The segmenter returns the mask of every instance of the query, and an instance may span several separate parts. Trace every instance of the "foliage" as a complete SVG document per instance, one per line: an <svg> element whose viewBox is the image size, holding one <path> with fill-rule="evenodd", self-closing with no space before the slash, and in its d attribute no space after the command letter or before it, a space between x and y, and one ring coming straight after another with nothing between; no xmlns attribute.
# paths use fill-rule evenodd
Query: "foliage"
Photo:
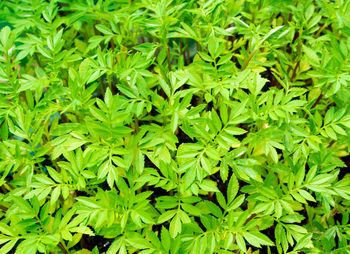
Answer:
<svg viewBox="0 0 350 254"><path fill-rule="evenodd" d="M0 203L0 253L141 253L350 253L350 177L348 172L350 144L350 18L350 1L235 0L8 0L0 3Z"/></svg>

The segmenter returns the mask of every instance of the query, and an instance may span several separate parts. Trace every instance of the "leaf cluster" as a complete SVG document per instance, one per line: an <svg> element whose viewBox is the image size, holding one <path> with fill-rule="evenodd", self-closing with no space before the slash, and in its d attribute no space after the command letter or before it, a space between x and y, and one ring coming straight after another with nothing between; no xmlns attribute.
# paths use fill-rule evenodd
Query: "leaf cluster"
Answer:
<svg viewBox="0 0 350 254"><path fill-rule="evenodd" d="M8 0L0 4L0 253L77 253L201 254L206 253L350 253L350 176L348 172L350 145L350 1L235 0Z"/></svg>

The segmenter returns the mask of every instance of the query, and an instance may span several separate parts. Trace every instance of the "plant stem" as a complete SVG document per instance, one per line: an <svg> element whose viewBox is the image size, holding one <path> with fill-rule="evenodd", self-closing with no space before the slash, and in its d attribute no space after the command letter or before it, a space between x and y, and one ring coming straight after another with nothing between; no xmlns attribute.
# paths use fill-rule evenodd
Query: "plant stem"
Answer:
<svg viewBox="0 0 350 254"><path fill-rule="evenodd" d="M136 115L135 114L134 128L134 132L136 135L139 131L139 121Z"/></svg>
<svg viewBox="0 0 350 254"><path fill-rule="evenodd" d="M186 51L187 55L187 65L191 64L190 63L190 57L189 44L189 40L187 37L186 41L187 45Z"/></svg>
<svg viewBox="0 0 350 254"><path fill-rule="evenodd" d="M114 40L113 42L113 37L110 41L110 44L113 51L114 51L116 46L115 45Z"/></svg>
<svg viewBox="0 0 350 254"><path fill-rule="evenodd" d="M245 70L251 60L255 54L257 50L257 48L255 48L249 56L247 60L245 62L242 68L242 71Z"/></svg>
<svg viewBox="0 0 350 254"><path fill-rule="evenodd" d="M300 65L300 57L302 46L302 34L303 32L301 28L299 35L298 40L299 38L297 49L296 56L298 59L298 61L295 66L293 70L293 72L291 78L291 82L293 82L296 77L296 72Z"/></svg>
<svg viewBox="0 0 350 254"><path fill-rule="evenodd" d="M57 245L64 254L69 254L69 252L65 245L66 244L64 244L60 242L58 245Z"/></svg>
<svg viewBox="0 0 350 254"><path fill-rule="evenodd" d="M327 22L323 24L323 25L317 32L314 36L314 38L317 38L321 33L329 24Z"/></svg>
<svg viewBox="0 0 350 254"><path fill-rule="evenodd" d="M38 66L42 68L42 65L40 60L38 56L38 53L33 54L35 55L35 60L36 58L37 64L40 65Z"/></svg>
<svg viewBox="0 0 350 254"><path fill-rule="evenodd" d="M300 63L300 59L295 66L295 69L294 67L293 72L291 78L291 82L293 82L296 76L296 72L299 67Z"/></svg>
<svg viewBox="0 0 350 254"><path fill-rule="evenodd" d="M171 70L171 61L170 48L168 42L167 44L167 57L168 67L169 73Z"/></svg>
<svg viewBox="0 0 350 254"><path fill-rule="evenodd" d="M196 45L197 51L202 51L201 45L196 41Z"/></svg>
<svg viewBox="0 0 350 254"><path fill-rule="evenodd" d="M105 94L105 89L102 78L101 76L99 79L100 86L99 84L102 96Z"/></svg>
<svg viewBox="0 0 350 254"><path fill-rule="evenodd" d="M108 86L113 95L115 94L114 91L112 84L111 75L107 75L107 80Z"/></svg>

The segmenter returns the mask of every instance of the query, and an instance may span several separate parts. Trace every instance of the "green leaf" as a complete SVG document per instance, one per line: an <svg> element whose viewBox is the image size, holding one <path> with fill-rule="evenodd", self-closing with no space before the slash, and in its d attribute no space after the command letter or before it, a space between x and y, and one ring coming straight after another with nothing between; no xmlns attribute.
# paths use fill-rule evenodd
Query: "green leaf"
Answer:
<svg viewBox="0 0 350 254"><path fill-rule="evenodd" d="M180 216L177 213L173 218L170 223L169 231L172 238L174 238L180 233L182 229Z"/></svg>
<svg viewBox="0 0 350 254"><path fill-rule="evenodd" d="M166 252L168 252L170 249L171 243L170 234L168 230L164 227L162 227L161 232L161 241L162 245Z"/></svg>
<svg viewBox="0 0 350 254"><path fill-rule="evenodd" d="M315 51L309 48L304 45L303 44L303 49L306 55L312 64L318 65L320 61L318 56L317 55Z"/></svg>
<svg viewBox="0 0 350 254"><path fill-rule="evenodd" d="M245 199L245 195L243 194L240 195L230 203L228 205L227 211L233 210L237 208L243 203Z"/></svg>
<svg viewBox="0 0 350 254"><path fill-rule="evenodd" d="M126 241L129 245L135 248L142 249L152 248L151 247L153 246L143 237L139 233L133 232L132 233L128 233Z"/></svg>
<svg viewBox="0 0 350 254"><path fill-rule="evenodd" d="M99 24L97 26L96 24L96 29L101 32L105 35L113 35L112 31L107 27L105 25Z"/></svg>
<svg viewBox="0 0 350 254"><path fill-rule="evenodd" d="M163 78L159 77L158 76L159 82L159 83L161 87L167 96L169 97L171 96L171 92L170 87Z"/></svg>
<svg viewBox="0 0 350 254"><path fill-rule="evenodd" d="M16 244L17 242L17 240L10 240L10 241L3 245L0 249L0 253L4 253L5 254L10 252Z"/></svg>
<svg viewBox="0 0 350 254"><path fill-rule="evenodd" d="M201 189L208 192L219 192L219 191L216 185L213 181L205 179L206 180L204 180L200 183L198 184Z"/></svg>
<svg viewBox="0 0 350 254"><path fill-rule="evenodd" d="M245 253L247 250L246 251L246 246L243 236L240 234L236 234L236 241L240 249Z"/></svg>
<svg viewBox="0 0 350 254"><path fill-rule="evenodd" d="M273 246L274 245L272 241L266 236L263 234L259 232L244 232L243 235L246 240L252 245L259 248L261 247L261 245Z"/></svg>
<svg viewBox="0 0 350 254"><path fill-rule="evenodd" d="M309 233L304 236L299 240L294 248L295 251L300 250L308 246L312 247L312 233Z"/></svg>
<svg viewBox="0 0 350 254"><path fill-rule="evenodd" d="M211 33L210 37L209 35L208 46L209 52L212 57L212 58L216 58L217 57L217 53L219 45L218 42L217 37L216 39L214 33Z"/></svg>
<svg viewBox="0 0 350 254"><path fill-rule="evenodd" d="M232 175L229 182L227 189L227 202L228 204L232 202L236 196L238 192L239 186L238 180L237 179L235 175L236 174L232 174Z"/></svg>
<svg viewBox="0 0 350 254"><path fill-rule="evenodd" d="M160 224L164 223L165 221L169 221L170 219L174 217L175 214L177 214L177 210L169 210L165 212L160 215L158 219L157 223Z"/></svg>
<svg viewBox="0 0 350 254"><path fill-rule="evenodd" d="M61 192L61 188L59 187L55 187L57 188L54 188L51 194L50 204L52 205L55 204L59 197Z"/></svg>

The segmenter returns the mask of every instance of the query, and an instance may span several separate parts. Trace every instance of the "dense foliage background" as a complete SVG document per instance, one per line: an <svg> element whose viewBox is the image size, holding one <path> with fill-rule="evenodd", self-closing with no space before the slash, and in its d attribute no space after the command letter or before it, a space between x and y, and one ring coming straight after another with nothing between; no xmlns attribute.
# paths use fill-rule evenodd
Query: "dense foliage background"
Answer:
<svg viewBox="0 0 350 254"><path fill-rule="evenodd" d="M7 0L0 3L0 192L0 253L143 253L350 253L349 209L350 205L349 147L350 141L350 1L235 0Z"/></svg>

